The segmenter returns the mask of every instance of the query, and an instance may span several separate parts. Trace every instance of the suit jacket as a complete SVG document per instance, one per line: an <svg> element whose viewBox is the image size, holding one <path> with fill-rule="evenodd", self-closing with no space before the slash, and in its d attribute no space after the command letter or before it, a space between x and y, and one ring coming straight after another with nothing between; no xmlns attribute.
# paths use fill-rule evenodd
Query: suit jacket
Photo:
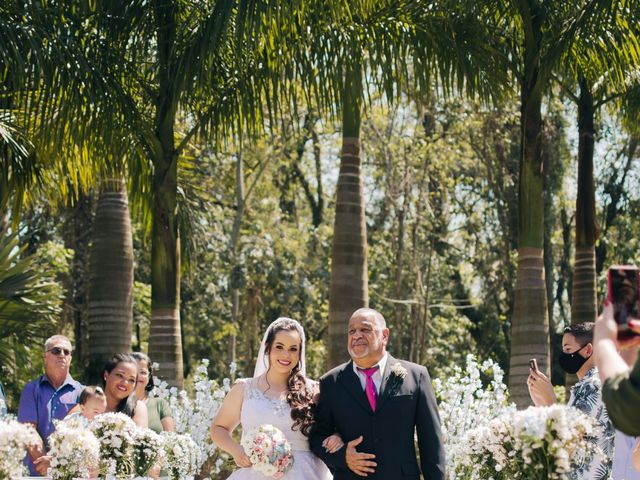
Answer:
<svg viewBox="0 0 640 480"><path fill-rule="evenodd" d="M427 369L422 366L393 358L389 355L383 376L375 412L370 407L366 395L350 361L333 369L320 379L320 393L315 415L316 422L310 434L310 445L313 452L324 461L333 472L335 480L363 478L348 469L345 459L346 446L329 455L322 446L322 440L334 433L339 433L345 443L362 436L363 442L356 447L357 451L375 454L377 466L374 474L369 474L367 478L384 480L405 479L419 479L421 472L424 480L445 480L445 460L437 404ZM418 465L413 433L417 433L421 470ZM399 363L407 373L403 376L392 372Z"/></svg>

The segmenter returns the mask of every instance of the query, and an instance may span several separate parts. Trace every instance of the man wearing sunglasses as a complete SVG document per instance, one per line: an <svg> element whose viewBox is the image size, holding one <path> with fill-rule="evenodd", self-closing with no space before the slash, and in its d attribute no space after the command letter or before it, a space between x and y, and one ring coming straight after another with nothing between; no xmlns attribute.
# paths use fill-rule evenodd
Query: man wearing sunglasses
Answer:
<svg viewBox="0 0 640 480"><path fill-rule="evenodd" d="M75 406L83 386L72 378L69 373L72 356L72 347L69 339L62 335L54 335L45 342L44 349L44 365L45 373L38 378L26 384L22 392L19 405L18 418L20 422L32 424L36 429L42 439L42 443L39 447L30 449L25 461L32 475L41 475L46 476L49 465L49 459L45 455L47 448L47 440L49 436L55 429L53 421L61 419Z"/></svg>

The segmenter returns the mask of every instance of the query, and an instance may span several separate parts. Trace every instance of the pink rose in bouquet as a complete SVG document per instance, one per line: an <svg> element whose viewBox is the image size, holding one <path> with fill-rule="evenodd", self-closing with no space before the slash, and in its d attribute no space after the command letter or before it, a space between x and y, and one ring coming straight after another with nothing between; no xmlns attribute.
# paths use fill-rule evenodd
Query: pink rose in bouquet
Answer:
<svg viewBox="0 0 640 480"><path fill-rule="evenodd" d="M254 469L262 473L266 476L276 479L282 478L292 467L294 462L291 446L282 431L270 424L264 424L243 436L241 443L246 453L250 458Z"/></svg>

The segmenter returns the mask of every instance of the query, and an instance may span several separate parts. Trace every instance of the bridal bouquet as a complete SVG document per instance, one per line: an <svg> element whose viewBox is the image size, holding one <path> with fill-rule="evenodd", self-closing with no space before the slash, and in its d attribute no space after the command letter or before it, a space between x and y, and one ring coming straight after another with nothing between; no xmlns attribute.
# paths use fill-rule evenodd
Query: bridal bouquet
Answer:
<svg viewBox="0 0 640 480"><path fill-rule="evenodd" d="M120 413L106 413L96 417L91 424L91 428L100 443L100 458L99 465L101 476L121 478L130 475L134 469L134 449L136 429L136 425L127 415Z"/></svg>
<svg viewBox="0 0 640 480"><path fill-rule="evenodd" d="M278 479L284 476L291 468L294 462L291 446L282 431L271 425L267 424L263 424L246 435L244 434L241 442L242 446L252 462L254 469L271 478Z"/></svg>
<svg viewBox="0 0 640 480"><path fill-rule="evenodd" d="M25 455L25 449L31 445L37 445L40 440L38 435L34 428L30 425L20 423L14 420L6 418L0 421L0 478L7 478L22 477L23 469L22 461Z"/></svg>
<svg viewBox="0 0 640 480"><path fill-rule="evenodd" d="M467 453L457 466L456 477L474 480L483 480L489 478L500 480L522 479L529 480L566 479L571 467L571 461L578 459L587 461L597 453L597 447L588 439L596 433L596 421L576 409L563 406L554 405L549 407L530 407L523 411L510 412L494 419L486 424L471 430L463 437L461 450Z"/></svg>
<svg viewBox="0 0 640 480"><path fill-rule="evenodd" d="M189 434L178 434L174 432L163 432L164 452L166 459L166 467L170 473L170 477L174 480L180 480L193 476L198 473L201 463L202 451Z"/></svg>
<svg viewBox="0 0 640 480"><path fill-rule="evenodd" d="M56 430L50 435L49 440L50 449L48 454L52 457L48 476L53 480L71 480L76 477L89 478L97 469L100 457L100 445L98 440L92 432L84 427L66 421L56 422Z"/></svg>

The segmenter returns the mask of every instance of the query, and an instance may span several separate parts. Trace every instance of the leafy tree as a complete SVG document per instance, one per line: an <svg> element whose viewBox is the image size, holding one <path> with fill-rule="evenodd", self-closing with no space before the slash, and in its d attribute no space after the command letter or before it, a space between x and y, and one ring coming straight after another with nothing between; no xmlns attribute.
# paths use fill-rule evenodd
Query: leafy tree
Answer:
<svg viewBox="0 0 640 480"><path fill-rule="evenodd" d="M17 234L1 234L0 239L0 364L4 384L10 399L17 399L23 383L34 375L32 368L37 372L42 360L42 346L46 338L54 332L57 317L61 310L61 288L52 277L50 267L33 255L24 255L27 247L19 244Z"/></svg>

